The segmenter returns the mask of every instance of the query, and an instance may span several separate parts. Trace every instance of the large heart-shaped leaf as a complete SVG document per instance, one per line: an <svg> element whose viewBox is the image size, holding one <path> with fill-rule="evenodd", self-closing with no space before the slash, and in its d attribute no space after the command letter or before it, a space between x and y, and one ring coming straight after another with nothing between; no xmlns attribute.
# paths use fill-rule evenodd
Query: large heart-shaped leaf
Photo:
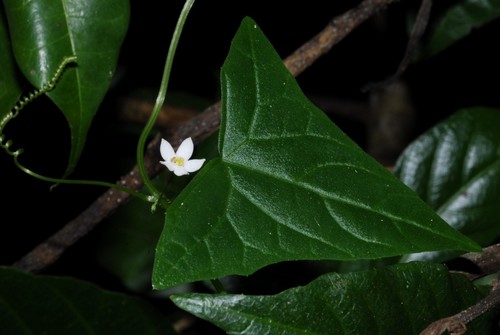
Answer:
<svg viewBox="0 0 500 335"><path fill-rule="evenodd" d="M222 69L222 118L219 142L220 159L214 159L197 175L168 209L165 226L157 248L153 278L153 286L158 289L190 281L213 278L229 274L249 274L266 265L286 260L313 259L332 259L347 260L393 256L415 251L450 249L477 250L476 245L447 225L413 192L365 153L304 96L293 77L286 69L269 42L251 19L245 19L233 40L231 49Z"/></svg>
<svg viewBox="0 0 500 335"><path fill-rule="evenodd" d="M121 44L128 27L129 13L129 2L125 0L35 0L29 1L5 0L3 3L6 11L15 58L22 72L35 87L40 88L49 82L65 57L76 55L78 59L77 66L67 70L55 88L48 95L66 116L71 132L71 150L66 175L73 170L83 149L91 122L107 90L115 69Z"/></svg>
<svg viewBox="0 0 500 335"><path fill-rule="evenodd" d="M10 47L10 43L7 31L7 26L5 20L2 6L0 6L0 121L7 115L18 99L21 94L21 88L17 77L16 76L16 67ZM2 131L2 127L6 124L0 123L0 136Z"/></svg>
<svg viewBox="0 0 500 335"><path fill-rule="evenodd" d="M75 279L46 276L37 276L25 273L13 268L0 267L0 333L9 335L40 334L64 335L71 334L87 334L91 335L126 334L134 335L139 334L175 334L167 319L149 304L138 298L103 290L94 285Z"/></svg>
<svg viewBox="0 0 500 335"><path fill-rule="evenodd" d="M438 53L463 38L470 34L473 29L480 27L500 16L500 0L461 0L452 5L429 30L430 36L428 40L424 45L423 52L423 57L429 57Z"/></svg>
<svg viewBox="0 0 500 335"><path fill-rule="evenodd" d="M333 273L322 276L305 286L288 290L273 296L257 296L222 294L195 294L175 295L170 297L177 306L203 319L210 321L230 334L350 334L354 335L367 334L417 334L434 320L453 315L477 302L482 296L464 276L456 274L449 274L445 266L428 263L415 263L400 265L363 272L344 274ZM488 334L489 323L486 317L467 326L474 334Z"/></svg>
<svg viewBox="0 0 500 335"><path fill-rule="evenodd" d="M500 237L500 226L497 221L500 216L500 139L500 110L487 108L472 108L459 111L422 135L409 146L399 158L394 170L395 175L410 187L440 215L450 225L485 246ZM409 259L429 258L432 254L412 255ZM441 260L440 253L434 253L432 257Z"/></svg>

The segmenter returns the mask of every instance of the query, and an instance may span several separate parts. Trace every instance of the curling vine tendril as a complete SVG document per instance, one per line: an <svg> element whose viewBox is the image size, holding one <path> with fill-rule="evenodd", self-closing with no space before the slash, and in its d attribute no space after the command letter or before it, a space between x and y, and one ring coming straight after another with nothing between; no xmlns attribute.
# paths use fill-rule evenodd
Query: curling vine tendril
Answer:
<svg viewBox="0 0 500 335"><path fill-rule="evenodd" d="M59 66L52 78L44 85L40 89L36 89L32 92L27 95L22 97L17 101L15 105L0 121L0 146L10 155L16 157L20 155L23 151L23 149L19 149L15 151L9 150L12 145L14 141L10 140L5 141L5 137L3 131L8 122L13 119L17 117L20 111L27 105L40 96L54 89L58 81L62 75L67 66L72 63L76 63L78 57L74 56L65 57Z"/></svg>
<svg viewBox="0 0 500 335"><path fill-rule="evenodd" d="M57 83L63 74L66 68L69 64L77 62L77 56L71 56L63 59L61 63L52 78L44 85L40 89L36 89L32 92L18 100L15 105L0 121L0 147L4 149L7 153L13 157L15 165L24 172L32 176L45 181L57 183L74 184L82 184L102 186L117 189L135 196L148 202L152 202L154 201L144 194L130 189L122 185L100 181L78 180L71 180L47 177L36 173L28 169L19 162L18 157L23 151L23 148L13 151L9 148L14 144L12 140L6 140L3 131L9 121L17 117L20 111L27 105L40 96L54 89Z"/></svg>

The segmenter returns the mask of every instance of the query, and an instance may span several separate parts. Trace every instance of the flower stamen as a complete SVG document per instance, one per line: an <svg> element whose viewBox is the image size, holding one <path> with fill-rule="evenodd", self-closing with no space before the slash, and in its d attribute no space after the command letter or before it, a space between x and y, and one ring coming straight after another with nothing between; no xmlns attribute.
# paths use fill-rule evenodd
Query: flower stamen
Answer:
<svg viewBox="0 0 500 335"><path fill-rule="evenodd" d="M164 165L177 176L187 175L200 169L204 163L206 159L190 159L193 153L194 147L192 139L189 137L182 142L176 152L168 141L162 139L160 147L160 152L163 159L164 160L159 162Z"/></svg>
<svg viewBox="0 0 500 335"><path fill-rule="evenodd" d="M184 166L184 161L186 160L182 157L174 157L176 156L172 157L170 161L173 163L178 165L179 166Z"/></svg>

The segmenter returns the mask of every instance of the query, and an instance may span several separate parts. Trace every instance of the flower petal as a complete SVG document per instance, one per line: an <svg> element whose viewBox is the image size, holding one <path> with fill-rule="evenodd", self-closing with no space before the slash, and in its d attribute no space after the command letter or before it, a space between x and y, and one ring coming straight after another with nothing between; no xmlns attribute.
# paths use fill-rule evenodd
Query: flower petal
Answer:
<svg viewBox="0 0 500 335"><path fill-rule="evenodd" d="M187 172L194 172L200 169L204 163L206 159L195 159L185 162L184 167Z"/></svg>
<svg viewBox="0 0 500 335"><path fill-rule="evenodd" d="M174 171L174 170L177 165L178 164L173 163L169 160L165 160L167 161L160 161L160 163L166 166L170 171Z"/></svg>
<svg viewBox="0 0 500 335"><path fill-rule="evenodd" d="M176 156L184 158L187 162L192 155L194 149L194 145L192 140L190 136L184 140L179 147L176 153Z"/></svg>
<svg viewBox="0 0 500 335"><path fill-rule="evenodd" d="M160 147L160 152L163 159L167 162L169 162L172 157L175 156L175 152L173 148L169 142L164 139L162 139ZM168 167L168 165L164 164L165 165Z"/></svg>
<svg viewBox="0 0 500 335"><path fill-rule="evenodd" d="M176 164L175 165L173 171L175 175L180 176L187 175L188 173L184 166L180 166Z"/></svg>

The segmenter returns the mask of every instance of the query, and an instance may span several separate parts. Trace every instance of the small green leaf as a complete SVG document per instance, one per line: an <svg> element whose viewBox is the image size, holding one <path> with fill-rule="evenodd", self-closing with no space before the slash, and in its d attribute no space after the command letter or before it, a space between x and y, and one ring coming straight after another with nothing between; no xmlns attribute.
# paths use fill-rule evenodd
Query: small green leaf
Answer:
<svg viewBox="0 0 500 335"><path fill-rule="evenodd" d="M500 235L500 226L497 221L500 216L500 151L500 110L487 108L472 108L459 111L417 138L400 156L394 170L395 175L403 182L411 188L439 214L447 223L484 246L496 240ZM410 259L430 258L432 254L424 254L420 256L414 255ZM440 253L433 253L436 260L443 260Z"/></svg>
<svg viewBox="0 0 500 335"><path fill-rule="evenodd" d="M3 7L0 5L0 82L0 121L8 113L15 104L22 92L16 73L17 67L13 58L11 47L7 31L7 26L4 18ZM0 135L2 130L0 127Z"/></svg>
<svg viewBox="0 0 500 335"><path fill-rule="evenodd" d="M423 54L424 57L429 57L434 55L445 49L454 43L465 37L474 29L482 26L496 18L500 15L500 0L463 0L456 3L448 9L436 23L430 27L430 36L428 42L424 45Z"/></svg>
<svg viewBox="0 0 500 335"><path fill-rule="evenodd" d="M215 278L230 274L249 274L266 265L287 260L326 259L349 260L379 258L426 250L478 250L477 245L448 226L412 191L363 151L306 98L266 38L251 19L245 19L237 33L222 71L222 119L219 143L221 157L208 163L168 208L164 230L158 244L153 275L153 286L157 289L166 288L190 281Z"/></svg>
<svg viewBox="0 0 500 335"><path fill-rule="evenodd" d="M75 279L46 276L37 276L25 273L13 268L0 267L0 333L12 335L37 334L65 335L70 334L87 334L91 335L126 334L134 335L139 334L175 334L166 318L146 302L138 298L103 290L94 285Z"/></svg>
<svg viewBox="0 0 500 335"><path fill-rule="evenodd" d="M445 266L435 264L414 262L370 271L345 274L333 273L321 276L306 286L290 289L273 296L254 296L223 294L212 295L206 294L196 294L174 295L170 297L177 306L201 318L209 321L231 334L350 334L355 335L368 334L417 334L433 321L452 315L472 305L483 297L464 276L457 274L449 274ZM488 334L489 321L486 317L468 325L468 329L474 334Z"/></svg>
<svg viewBox="0 0 500 335"><path fill-rule="evenodd" d="M40 88L47 84L54 75L65 57L77 55L77 65L67 69L55 88L48 95L65 115L71 131L71 150L66 175L73 170L83 149L91 122L108 88L115 69L121 44L128 27L129 13L129 2L125 0L111 0L107 1L93 0L35 0L29 1L5 0L3 3L6 11L15 57L22 72L35 87Z"/></svg>

